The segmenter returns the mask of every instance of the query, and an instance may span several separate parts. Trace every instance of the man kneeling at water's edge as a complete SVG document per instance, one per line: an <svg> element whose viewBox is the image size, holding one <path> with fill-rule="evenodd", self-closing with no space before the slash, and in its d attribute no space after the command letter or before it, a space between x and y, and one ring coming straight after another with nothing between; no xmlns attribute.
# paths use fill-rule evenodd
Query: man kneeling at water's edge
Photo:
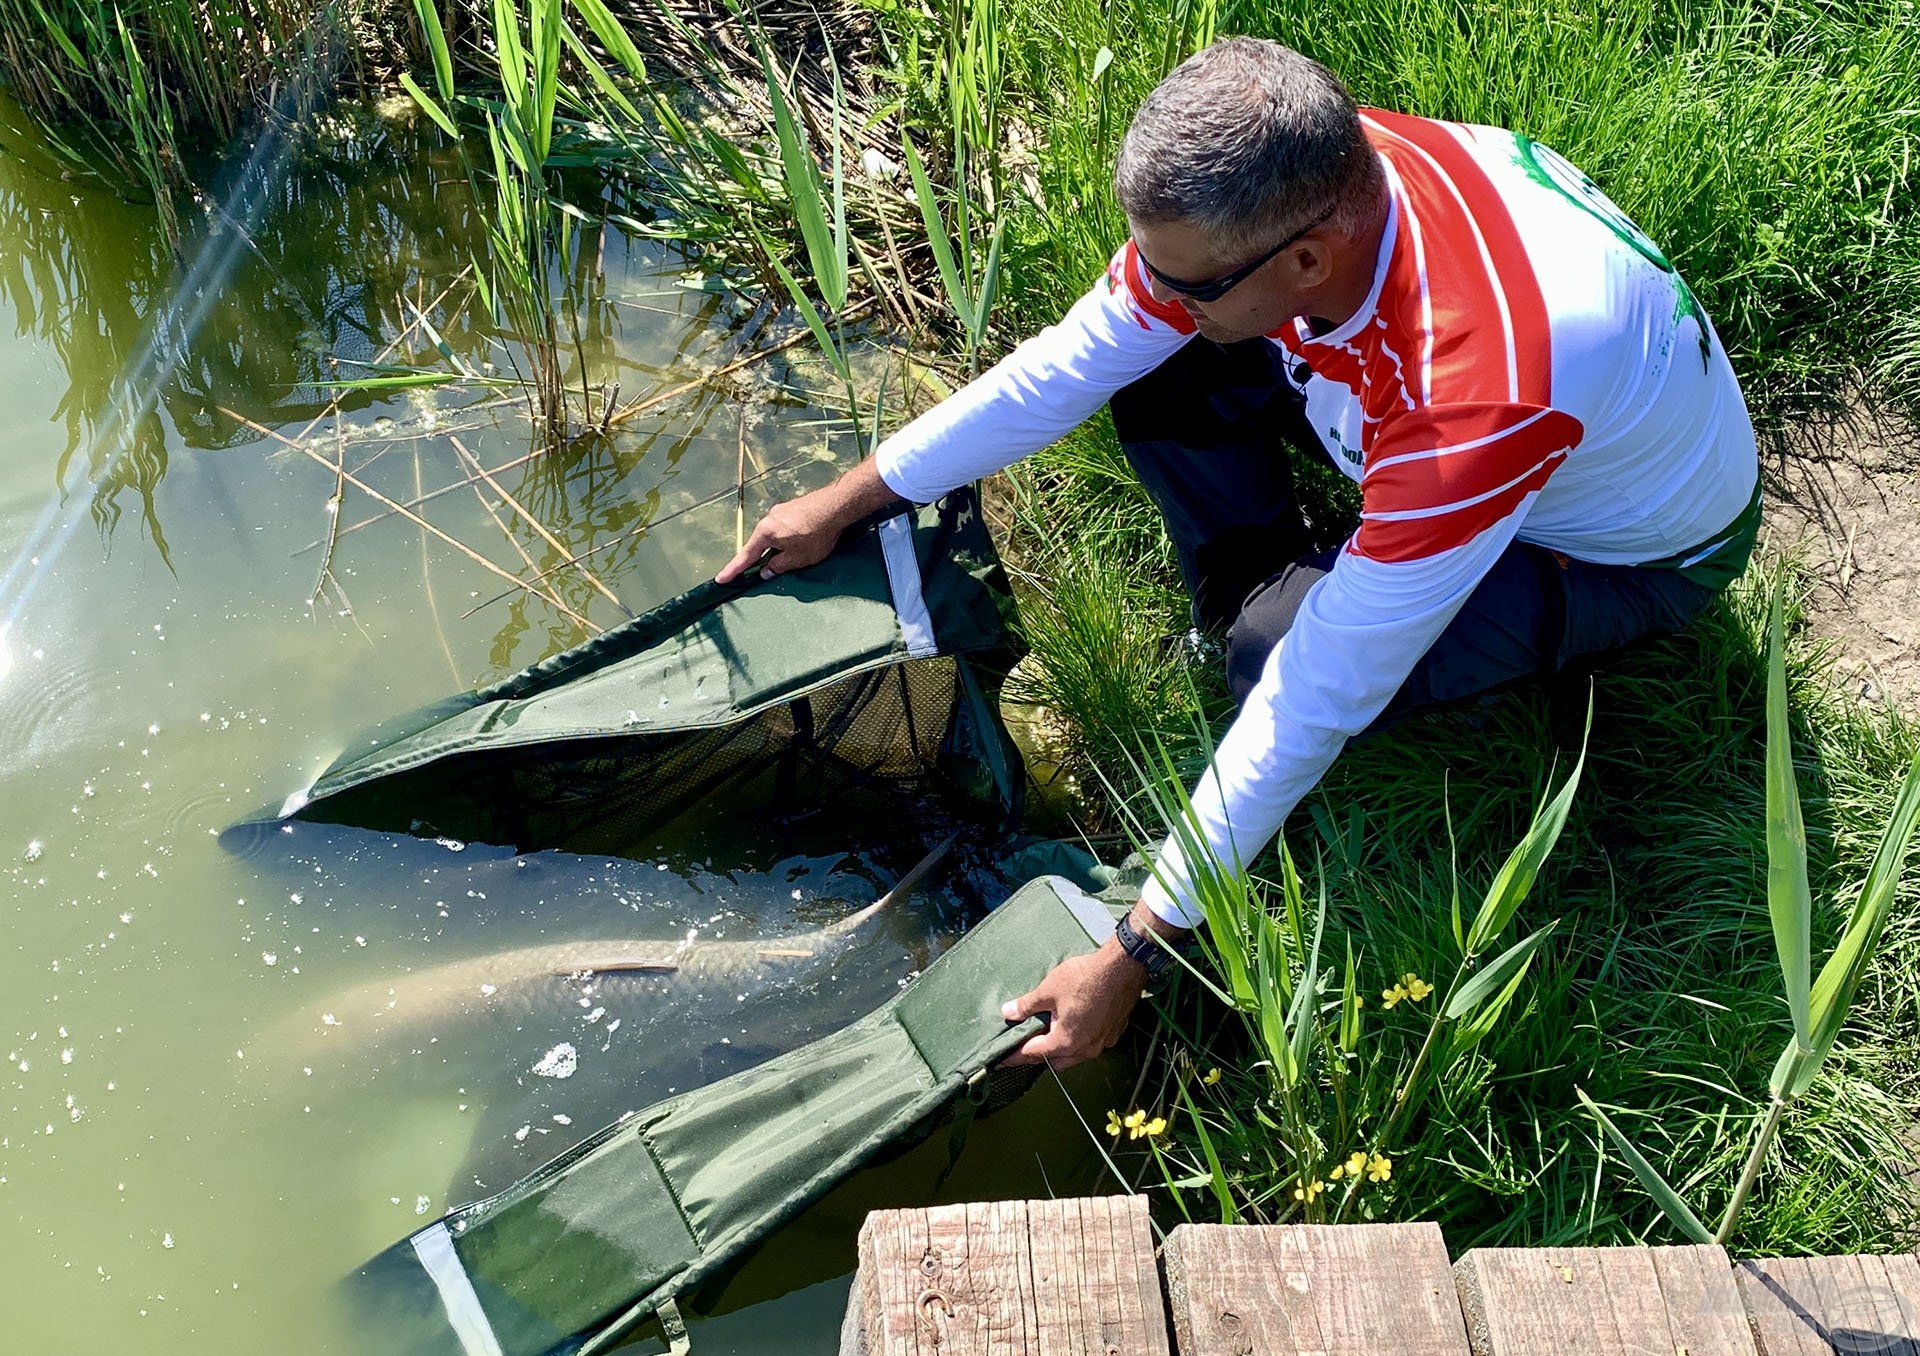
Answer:
<svg viewBox="0 0 1920 1356"><path fill-rule="evenodd" d="M1098 283L1059 321L893 437L832 485L773 508L718 578L798 569L824 558L848 524L903 501L926 502L1041 449L1109 402L1124 454L1165 518L1199 627L1226 627L1228 681L1240 709L1192 797L1200 834L1221 862L1251 862L1352 736L1409 713L1555 672L1572 661L1686 625L1745 566L1758 526L1756 442L1734 374L1710 322L1663 254L1580 172L1552 150L1513 132L1359 108L1329 70L1275 42L1236 37L1213 45L1174 70L1142 103L1119 150L1114 186L1132 231ZM1201 921L1181 847L1170 840L1141 899L1110 941L1005 1004L1006 1019L1052 1018L1012 1059L1063 1066L1096 1056L1117 1041L1146 980L1171 959L1145 932L1177 941ZM1362 489L1359 525L1338 549L1316 553L1291 485L1289 450L1323 452Z"/></svg>

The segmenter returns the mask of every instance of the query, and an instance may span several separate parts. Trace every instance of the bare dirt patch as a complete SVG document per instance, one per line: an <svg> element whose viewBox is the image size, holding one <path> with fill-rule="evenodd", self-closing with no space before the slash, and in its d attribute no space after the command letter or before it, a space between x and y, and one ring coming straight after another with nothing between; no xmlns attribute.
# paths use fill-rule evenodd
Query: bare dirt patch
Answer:
<svg viewBox="0 0 1920 1356"><path fill-rule="evenodd" d="M1893 703L1909 713L1920 714L1920 429L1897 417L1856 406L1830 425L1802 430L1771 468L1769 528L1773 550L1798 553L1813 584L1808 603L1812 625L1837 646L1837 674L1861 700Z"/></svg>

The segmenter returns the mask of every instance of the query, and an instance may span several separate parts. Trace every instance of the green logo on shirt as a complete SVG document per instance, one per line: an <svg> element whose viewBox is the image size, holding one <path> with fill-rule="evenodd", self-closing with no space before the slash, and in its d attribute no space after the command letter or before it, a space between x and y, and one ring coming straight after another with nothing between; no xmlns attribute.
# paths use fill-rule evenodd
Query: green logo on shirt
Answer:
<svg viewBox="0 0 1920 1356"><path fill-rule="evenodd" d="M1711 334L1703 308L1663 251L1584 174L1557 152L1522 135L1514 134L1518 162L1531 179L1556 191L1608 227L1620 239L1671 279L1676 292L1674 324L1692 316L1697 326L1704 369L1710 366Z"/></svg>

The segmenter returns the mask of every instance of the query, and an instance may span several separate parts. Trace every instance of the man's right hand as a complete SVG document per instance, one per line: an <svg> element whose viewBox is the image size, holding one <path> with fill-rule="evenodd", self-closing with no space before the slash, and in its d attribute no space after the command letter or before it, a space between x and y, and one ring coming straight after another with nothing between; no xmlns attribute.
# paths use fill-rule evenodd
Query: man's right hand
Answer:
<svg viewBox="0 0 1920 1356"><path fill-rule="evenodd" d="M729 583L757 566L762 579L817 563L829 555L847 526L871 513L900 501L879 476L872 457L853 467L832 484L776 506L767 513L735 555L716 575L716 582Z"/></svg>

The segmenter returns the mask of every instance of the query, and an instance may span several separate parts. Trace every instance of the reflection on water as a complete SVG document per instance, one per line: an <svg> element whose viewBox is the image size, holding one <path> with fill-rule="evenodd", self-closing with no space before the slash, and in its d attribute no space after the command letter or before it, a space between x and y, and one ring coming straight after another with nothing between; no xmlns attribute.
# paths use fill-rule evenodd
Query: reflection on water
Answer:
<svg viewBox="0 0 1920 1356"><path fill-rule="evenodd" d="M121 462L101 461L95 440L147 320L174 282L161 242L140 213L17 155L0 163L0 438L0 535L7 568L61 496L89 496L102 531L53 560L23 559L42 585L0 638L0 1215L0 1300L10 1349L365 1351L330 1283L446 1205L495 1186L620 1111L834 1028L893 992L951 941L982 892L959 875L884 915L837 961L760 986L545 988L541 1006L503 1018L476 989L389 1043L332 1000L491 951L576 939L781 936L830 923L880 893L915 857L911 840L873 841L843 823L727 825L634 860L500 851L303 826L244 855L222 852L215 835L231 821L304 785L367 725L521 666L691 586L731 554L738 522L830 476L838 451L784 354L662 400L599 437L534 457L517 411L491 390L444 388L330 401L316 383L399 340L397 362L444 365L414 308L463 362L494 362L459 276L477 239L456 174L409 126L349 113L297 159ZM766 342L767 313L751 297L681 287L684 263L658 243L587 234L570 266L587 363L629 403L660 395ZM798 1351L828 1346L844 1280L773 1298L846 1267L854 1231L844 1195L715 1302L725 1310L764 1300ZM1085 1179L1085 1140L1058 1099L1009 1112L993 1161L969 1153L946 1191L1035 1190ZM945 1158L908 1158L848 1190L897 1199L930 1191ZM756 1348L739 1313L709 1323L716 1350Z"/></svg>

